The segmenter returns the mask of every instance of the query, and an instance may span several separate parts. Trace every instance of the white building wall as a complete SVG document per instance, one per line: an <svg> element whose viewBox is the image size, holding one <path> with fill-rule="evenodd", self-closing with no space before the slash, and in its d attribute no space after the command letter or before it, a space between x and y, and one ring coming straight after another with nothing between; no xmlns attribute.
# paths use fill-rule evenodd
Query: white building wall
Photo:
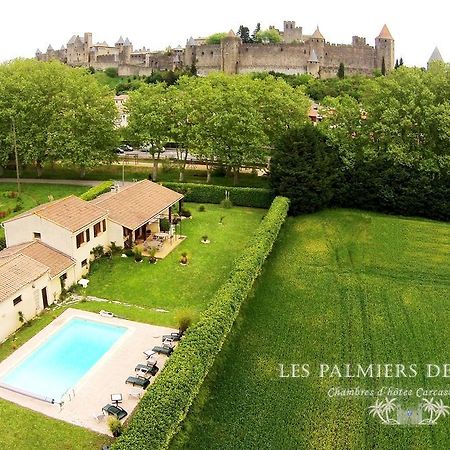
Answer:
<svg viewBox="0 0 450 450"><path fill-rule="evenodd" d="M124 243L123 232L123 227L115 222L108 220L107 223L108 240L108 244L111 242L115 242L116 245L119 246L123 247Z"/></svg>
<svg viewBox="0 0 450 450"><path fill-rule="evenodd" d="M47 296L49 304L53 303L53 298L51 294L52 289L49 285L51 284L49 274L47 273L34 282L22 288L9 298L0 302L0 342L4 341L7 337L23 325L19 322L19 310L23 313L25 320L29 321L43 310L42 288L47 287ZM22 296L22 301L14 306L12 301L20 295Z"/></svg>

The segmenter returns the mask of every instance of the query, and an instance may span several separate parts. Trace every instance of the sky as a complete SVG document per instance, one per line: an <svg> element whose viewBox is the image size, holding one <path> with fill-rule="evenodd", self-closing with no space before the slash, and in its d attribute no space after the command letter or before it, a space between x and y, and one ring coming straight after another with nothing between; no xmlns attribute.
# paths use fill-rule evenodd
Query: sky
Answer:
<svg viewBox="0 0 450 450"><path fill-rule="evenodd" d="M402 57L407 66L425 66L434 48L438 46L445 61L450 62L450 41L448 23L450 4L448 0L409 1L399 0L376 0L372 1L342 0L322 0L318 2L299 0L279 0L275 1L253 0L228 0L207 2L195 0L172 0L168 2L145 0L120 1L114 0L76 0L72 2L61 0L14 0L3 2L0 14L0 61L21 57L33 57L37 48L44 52L50 43L57 50L75 34L81 34L86 31L93 32L93 42L106 41L112 46L120 35L128 36L135 48L148 48L158 50L185 44L189 37L207 36L215 32L235 30L242 24L253 30L258 21L264 29L272 25L282 30L284 20L295 20L297 26L302 26L304 34L312 34L317 24L326 40L333 43L350 43L353 35L364 36L371 46L385 22L395 39L396 59Z"/></svg>

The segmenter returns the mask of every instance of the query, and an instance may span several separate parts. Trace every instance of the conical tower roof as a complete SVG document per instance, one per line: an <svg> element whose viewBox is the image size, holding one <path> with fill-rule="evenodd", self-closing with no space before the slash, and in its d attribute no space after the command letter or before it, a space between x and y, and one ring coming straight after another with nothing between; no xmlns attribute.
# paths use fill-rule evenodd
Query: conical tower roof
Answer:
<svg viewBox="0 0 450 450"><path fill-rule="evenodd" d="M318 26L317 26L315 31L314 32L312 36L312 38L317 39L324 39L324 37L320 31Z"/></svg>
<svg viewBox="0 0 450 450"><path fill-rule="evenodd" d="M54 51L54 50L51 44L50 43L47 49L47 51Z"/></svg>
<svg viewBox="0 0 450 450"><path fill-rule="evenodd" d="M41 55L42 53L39 48L38 50L37 48L36 55Z"/></svg>
<svg viewBox="0 0 450 450"><path fill-rule="evenodd" d="M318 59L317 55L314 49L313 49L310 55L310 57L308 61L309 62L319 62Z"/></svg>
<svg viewBox="0 0 450 450"><path fill-rule="evenodd" d="M124 41L122 36L121 35L116 43L117 44L124 44Z"/></svg>
<svg viewBox="0 0 450 450"><path fill-rule="evenodd" d="M380 39L388 39L393 40L393 38L386 24L385 23L378 37Z"/></svg>
<svg viewBox="0 0 450 450"><path fill-rule="evenodd" d="M431 63L437 61L443 62L443 59L438 47L435 47L435 48L428 61L428 63Z"/></svg>
<svg viewBox="0 0 450 450"><path fill-rule="evenodd" d="M187 45L192 46L196 45L195 44L195 41L193 37L191 36L187 42Z"/></svg>
<svg viewBox="0 0 450 450"><path fill-rule="evenodd" d="M128 36L125 40L124 45L126 46L130 46L132 45L129 39L128 40Z"/></svg>
<svg viewBox="0 0 450 450"><path fill-rule="evenodd" d="M229 37L236 37L236 35L232 29L227 33L228 38Z"/></svg>

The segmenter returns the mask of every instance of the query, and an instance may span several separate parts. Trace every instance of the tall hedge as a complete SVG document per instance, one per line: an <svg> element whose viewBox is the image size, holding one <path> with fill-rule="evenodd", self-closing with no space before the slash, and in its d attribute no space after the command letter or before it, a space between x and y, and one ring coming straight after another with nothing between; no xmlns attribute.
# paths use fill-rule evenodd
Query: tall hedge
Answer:
<svg viewBox="0 0 450 450"><path fill-rule="evenodd" d="M110 191L112 184L113 186L113 181L104 181L98 185L94 186L80 196L81 200L89 201L94 199L100 195L102 194Z"/></svg>
<svg viewBox="0 0 450 450"><path fill-rule="evenodd" d="M162 185L185 195L185 200L190 202L203 203L220 203L225 197L228 191L230 199L234 205L261 208L269 208L274 197L271 190L262 188L236 187L232 187L191 183L162 182Z"/></svg>
<svg viewBox="0 0 450 450"><path fill-rule="evenodd" d="M280 229L285 220L289 206L289 200L283 197L276 197L248 246L236 261L228 279L217 292L206 311L202 314L199 321L190 328L175 350L161 373L140 402L128 428L112 447L115 450L128 450L161 449L167 448L197 395L201 386L235 321L241 306L248 296L276 239Z"/></svg>

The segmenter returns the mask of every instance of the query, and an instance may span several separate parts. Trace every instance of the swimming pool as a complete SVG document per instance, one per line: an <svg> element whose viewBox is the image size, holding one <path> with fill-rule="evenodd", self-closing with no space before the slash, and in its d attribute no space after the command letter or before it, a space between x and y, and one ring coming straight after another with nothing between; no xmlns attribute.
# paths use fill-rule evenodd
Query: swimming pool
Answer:
<svg viewBox="0 0 450 450"><path fill-rule="evenodd" d="M45 342L38 347L35 351L17 366L11 370L0 380L1 384L10 389L48 401L61 402L66 392L73 388L81 379L101 358L127 330L127 328L79 318L72 318Z"/></svg>

